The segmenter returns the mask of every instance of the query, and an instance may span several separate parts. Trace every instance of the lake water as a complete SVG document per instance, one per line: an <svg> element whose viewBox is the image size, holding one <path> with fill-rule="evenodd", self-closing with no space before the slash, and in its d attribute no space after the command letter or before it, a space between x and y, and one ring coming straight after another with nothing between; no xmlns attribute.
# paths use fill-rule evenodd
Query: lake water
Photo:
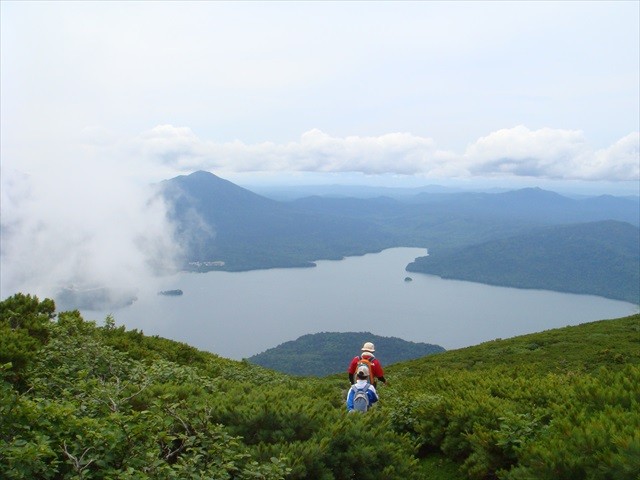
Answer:
<svg viewBox="0 0 640 480"><path fill-rule="evenodd" d="M638 305L594 296L497 287L469 282L442 279L435 276L405 272L406 265L427 251L415 248L394 248L378 253L336 261L319 261L316 268L264 270L234 273L225 272L183 273L161 279L138 294L138 301L128 307L111 312L117 325L184 342L201 349L232 359L246 358L308 333L327 332L369 331L376 335L396 337L411 341L437 344L447 349L459 348L498 338L504 338L603 319L622 317L638 312ZM102 323L108 312L82 311L84 318ZM179 289L185 291L182 296L159 296L157 291ZM409 275L414 281L404 282Z"/></svg>

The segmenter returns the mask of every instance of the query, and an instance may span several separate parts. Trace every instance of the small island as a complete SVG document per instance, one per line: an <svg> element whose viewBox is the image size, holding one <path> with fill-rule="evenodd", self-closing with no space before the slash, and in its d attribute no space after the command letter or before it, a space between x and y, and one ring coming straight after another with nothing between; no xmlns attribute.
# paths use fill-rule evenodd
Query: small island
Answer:
<svg viewBox="0 0 640 480"><path fill-rule="evenodd" d="M407 282L411 282L412 280L412 278L407 276L407 277L404 278L404 281Z"/></svg>
<svg viewBox="0 0 640 480"><path fill-rule="evenodd" d="M173 296L178 296L183 295L183 291L179 289L175 289L173 290L167 290L158 292L158 295Z"/></svg>

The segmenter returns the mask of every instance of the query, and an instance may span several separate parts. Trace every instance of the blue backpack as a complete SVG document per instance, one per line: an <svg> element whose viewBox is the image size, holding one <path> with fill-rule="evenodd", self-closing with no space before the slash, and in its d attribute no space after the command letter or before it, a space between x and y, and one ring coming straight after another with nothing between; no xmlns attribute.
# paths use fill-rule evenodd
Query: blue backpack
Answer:
<svg viewBox="0 0 640 480"><path fill-rule="evenodd" d="M367 383L363 388L358 388L355 384L350 388L354 391L354 395L353 402L354 408L352 411L362 412L366 412L370 406L369 399L367 392L371 383Z"/></svg>

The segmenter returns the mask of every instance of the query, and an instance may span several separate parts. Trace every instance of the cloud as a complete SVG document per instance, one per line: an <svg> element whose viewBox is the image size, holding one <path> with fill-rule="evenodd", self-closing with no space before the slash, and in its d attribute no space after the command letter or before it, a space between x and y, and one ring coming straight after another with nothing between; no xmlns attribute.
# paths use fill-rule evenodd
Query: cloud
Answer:
<svg viewBox="0 0 640 480"><path fill-rule="evenodd" d="M640 176L640 133L631 133L606 149L595 152L589 163L585 162L584 169L585 178L594 179L603 178L617 180L637 180Z"/></svg>
<svg viewBox="0 0 640 480"><path fill-rule="evenodd" d="M135 151L151 160L182 171L192 171L198 169L223 172L358 172L370 175L381 174L420 175L432 178L487 176L536 177L546 179L609 181L628 181L639 180L638 153L639 137L637 133L628 135L606 149L594 150L589 144L581 131L545 128L534 130L521 126L495 131L469 145L463 153L440 150L433 139L405 133L390 133L378 136L357 136L335 137L315 128L302 134L298 141L285 143L268 142L249 144L239 141L220 143L201 139L188 128L160 125L142 134L131 143Z"/></svg>
<svg viewBox="0 0 640 480"><path fill-rule="evenodd" d="M1 269L1 289L3 298L18 292L54 297L63 288L73 287L82 289L104 287L121 292L125 290L132 292L143 286L158 272L172 268L181 253L173 239L173 227L167 220L166 207L151 185L144 185L123 173L120 164L110 163L99 157L64 162L56 158L57 169L40 169L27 175L3 166L1 174L2 185L1 226L2 230Z"/></svg>
<svg viewBox="0 0 640 480"><path fill-rule="evenodd" d="M581 131L544 128L534 131L522 126L500 130L478 140L466 150L465 156L471 175L506 175L536 177L547 179L608 181L624 181L639 180L639 159L638 154L639 134L631 134L621 139L609 148L597 151L590 148Z"/></svg>

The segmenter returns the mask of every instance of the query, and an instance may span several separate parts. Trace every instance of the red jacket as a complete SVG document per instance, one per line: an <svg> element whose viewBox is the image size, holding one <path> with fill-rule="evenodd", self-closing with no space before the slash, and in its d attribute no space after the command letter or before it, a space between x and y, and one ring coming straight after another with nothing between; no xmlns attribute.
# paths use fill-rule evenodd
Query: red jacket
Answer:
<svg viewBox="0 0 640 480"><path fill-rule="evenodd" d="M377 358L373 357L367 357L372 366L372 372L374 379L379 379L385 383L383 367ZM356 372L358 363L361 359L361 356L354 357L349 365L348 370L349 377L352 382L352 384L354 380L354 376Z"/></svg>

